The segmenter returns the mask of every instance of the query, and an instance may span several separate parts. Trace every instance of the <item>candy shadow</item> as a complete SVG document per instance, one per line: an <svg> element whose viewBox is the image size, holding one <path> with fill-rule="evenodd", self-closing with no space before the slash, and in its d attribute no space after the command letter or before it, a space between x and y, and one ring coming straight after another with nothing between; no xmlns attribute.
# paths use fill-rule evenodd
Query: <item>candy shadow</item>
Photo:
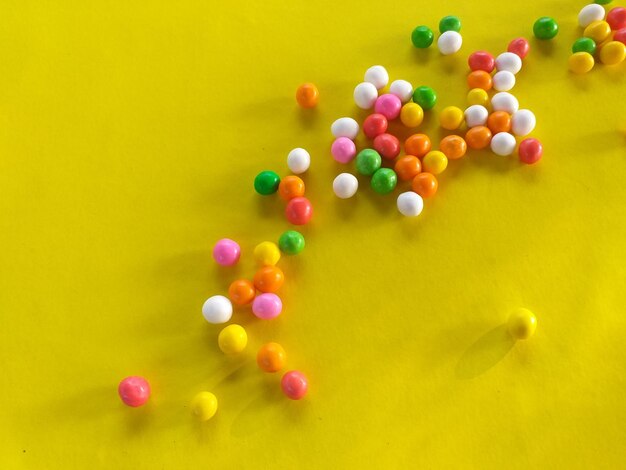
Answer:
<svg viewBox="0 0 626 470"><path fill-rule="evenodd" d="M459 379L471 379L479 376L491 369L506 357L515 344L515 341L508 332L506 324L502 324L486 333L468 348L460 359L455 369L455 376Z"/></svg>
<svg viewBox="0 0 626 470"><path fill-rule="evenodd" d="M538 51L541 55L549 57L554 57L556 49L556 44L554 40L541 40L534 37L531 40L531 50Z"/></svg>
<svg viewBox="0 0 626 470"><path fill-rule="evenodd" d="M498 156L489 149L478 150L470 149L464 158L468 158L472 160L472 165L476 168L482 171L488 171L500 174L509 172L517 168L519 161L515 153L509 156Z"/></svg>
<svg viewBox="0 0 626 470"><path fill-rule="evenodd" d="M424 49L412 47L410 53L412 59L416 62L421 65L426 65L431 59L432 61L432 56L433 46Z"/></svg>
<svg viewBox="0 0 626 470"><path fill-rule="evenodd" d="M321 113L318 108L318 106L312 108L304 108L296 107L295 113L296 119L299 123L302 128L306 130L312 130L318 123Z"/></svg>

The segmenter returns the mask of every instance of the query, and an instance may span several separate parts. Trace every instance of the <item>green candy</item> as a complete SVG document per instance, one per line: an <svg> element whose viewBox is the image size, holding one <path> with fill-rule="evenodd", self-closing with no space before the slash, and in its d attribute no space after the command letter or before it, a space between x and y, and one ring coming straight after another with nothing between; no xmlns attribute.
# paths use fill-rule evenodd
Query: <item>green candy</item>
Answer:
<svg viewBox="0 0 626 470"><path fill-rule="evenodd" d="M554 38L557 34L559 29L558 25L554 19L549 17L541 17L534 23L533 30L535 37L542 40L546 40Z"/></svg>
<svg viewBox="0 0 626 470"><path fill-rule="evenodd" d="M284 253L288 255L295 255L300 253L304 249L305 245L305 241L304 237L300 232L293 230L288 230L281 235L278 241L279 249Z"/></svg>
<svg viewBox="0 0 626 470"><path fill-rule="evenodd" d="M373 175L371 181L371 185L374 191L380 194L387 194L391 192L395 189L397 182L397 176L393 169L386 168L379 168Z"/></svg>
<svg viewBox="0 0 626 470"><path fill-rule="evenodd" d="M416 48L428 48L433 42L434 38L434 34L432 30L426 26L421 25L415 28L412 32L411 36L411 40L413 44Z"/></svg>
<svg viewBox="0 0 626 470"><path fill-rule="evenodd" d="M590 38L585 37L581 37L574 42L572 46L572 53L581 52L587 52L592 55L596 52L596 44L594 40Z"/></svg>
<svg viewBox="0 0 626 470"><path fill-rule="evenodd" d="M435 92L431 87L425 86L420 86L414 90L413 97L413 101L421 106L424 110L428 110L432 109L435 105L437 100L437 96Z"/></svg>
<svg viewBox="0 0 626 470"><path fill-rule="evenodd" d="M280 178L278 174L272 171L267 170L259 173L255 178L254 183L254 187L257 193L264 195L269 195L275 193L278 189L280 182Z"/></svg>
<svg viewBox="0 0 626 470"><path fill-rule="evenodd" d="M358 153L356 157L356 168L359 173L363 175L369 176L375 173L381 166L382 161L381 157L377 151L372 149L364 149Z"/></svg>
<svg viewBox="0 0 626 470"><path fill-rule="evenodd" d="M603 5L608 4L613 0L595 0L595 3Z"/></svg>
<svg viewBox="0 0 626 470"><path fill-rule="evenodd" d="M441 34L447 31L454 31L459 32L461 29L461 22L459 18L455 16L444 16L440 21L439 26L439 30Z"/></svg>

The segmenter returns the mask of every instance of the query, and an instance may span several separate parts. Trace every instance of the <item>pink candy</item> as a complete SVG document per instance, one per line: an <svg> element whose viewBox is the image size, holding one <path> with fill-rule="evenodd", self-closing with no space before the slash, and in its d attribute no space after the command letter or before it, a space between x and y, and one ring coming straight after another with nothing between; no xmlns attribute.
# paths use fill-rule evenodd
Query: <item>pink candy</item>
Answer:
<svg viewBox="0 0 626 470"><path fill-rule="evenodd" d="M523 60L527 55L530 49L530 45L526 39L522 37L514 39L510 42L507 48L507 51L517 54Z"/></svg>
<svg viewBox="0 0 626 470"><path fill-rule="evenodd" d="M397 118L401 111L402 103L399 97L393 94L384 94L378 97L375 103L375 112L384 116L389 120L393 120Z"/></svg>
<svg viewBox="0 0 626 470"><path fill-rule="evenodd" d="M281 383L282 390L287 397L294 400L298 400L302 398L306 395L308 388L308 381L305 375L299 371L293 370L285 373L282 378Z"/></svg>
<svg viewBox="0 0 626 470"><path fill-rule="evenodd" d="M356 155L356 146L353 141L346 137L338 137L333 143L331 147L331 152L333 157L337 162L344 163L348 163L353 160Z"/></svg>
<svg viewBox="0 0 626 470"><path fill-rule="evenodd" d="M224 238L218 241L213 248L213 257L217 263L223 266L231 266L237 263L239 260L241 252L240 247L234 240Z"/></svg>
<svg viewBox="0 0 626 470"><path fill-rule="evenodd" d="M135 376L130 376L121 381L118 388L118 392L121 399L126 405L133 407L139 407L146 403L150 395L150 387L148 382L143 377Z"/></svg>
<svg viewBox="0 0 626 470"><path fill-rule="evenodd" d="M262 319L271 319L277 317L282 312L282 301L275 293L264 293L255 297L255 298L252 304L252 310L255 316Z"/></svg>

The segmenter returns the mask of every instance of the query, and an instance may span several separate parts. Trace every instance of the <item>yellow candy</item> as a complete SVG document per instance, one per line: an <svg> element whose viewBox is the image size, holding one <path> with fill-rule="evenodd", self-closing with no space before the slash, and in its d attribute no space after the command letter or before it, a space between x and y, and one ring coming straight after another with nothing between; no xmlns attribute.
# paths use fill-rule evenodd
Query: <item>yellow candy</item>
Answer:
<svg viewBox="0 0 626 470"><path fill-rule="evenodd" d="M526 308L520 308L512 313L508 321L508 330L512 337L519 340L528 338L534 334L537 324L537 320L534 314Z"/></svg>
<svg viewBox="0 0 626 470"><path fill-rule="evenodd" d="M583 35L592 39L598 44L605 40L609 35L611 31L610 25L605 21L601 20L597 20L588 25L584 30Z"/></svg>
<svg viewBox="0 0 626 470"><path fill-rule="evenodd" d="M193 399L191 403L191 412L199 421L206 421L212 418L216 413L218 406L218 402L216 397L214 394L205 391L197 394Z"/></svg>
<svg viewBox="0 0 626 470"><path fill-rule="evenodd" d="M254 250L253 253L254 258L258 265L263 266L272 266L276 264L279 260L281 255L278 246L272 242L266 241L257 245Z"/></svg>
<svg viewBox="0 0 626 470"><path fill-rule="evenodd" d="M413 102L409 102L402 106L400 114L400 118L402 123L407 127L412 128L419 126L422 122L423 118L423 111L422 107L418 104Z"/></svg>
<svg viewBox="0 0 626 470"><path fill-rule="evenodd" d="M478 88L474 88L469 91L467 95L467 99L468 105L481 105L487 107L490 101L489 96L486 90Z"/></svg>
<svg viewBox="0 0 626 470"><path fill-rule="evenodd" d="M587 52L581 52L577 52L571 55L568 61L569 69L573 72L577 74L581 74L589 72L593 67L595 62L593 56Z"/></svg>
<svg viewBox="0 0 626 470"><path fill-rule="evenodd" d="M245 330L242 326L235 324L231 324L223 329L219 334L218 341L219 348L226 354L236 354L241 352L246 348L247 342L247 334Z"/></svg>
<svg viewBox="0 0 626 470"><path fill-rule="evenodd" d="M424 157L422 163L422 170L429 173L436 175L441 173L447 168L448 160L446 156L443 152L435 150L427 153Z"/></svg>
<svg viewBox="0 0 626 470"><path fill-rule="evenodd" d="M599 54L600 61L604 64L609 65L613 65L617 64L621 62L625 59L626 55L626 45L618 41L610 41L601 47Z"/></svg>
<svg viewBox="0 0 626 470"><path fill-rule="evenodd" d="M461 125L463 121L464 117L464 113L460 108L453 106L448 106L441 111L439 116L440 118L440 124L442 128L449 130L453 130L458 129Z"/></svg>

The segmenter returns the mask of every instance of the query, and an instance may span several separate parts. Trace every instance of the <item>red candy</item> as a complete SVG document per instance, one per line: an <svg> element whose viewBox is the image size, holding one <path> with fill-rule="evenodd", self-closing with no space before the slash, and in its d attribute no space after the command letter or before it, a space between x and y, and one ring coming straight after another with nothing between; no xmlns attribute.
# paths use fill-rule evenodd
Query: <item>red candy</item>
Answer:
<svg viewBox="0 0 626 470"><path fill-rule="evenodd" d="M543 153L543 149L542 145L538 139L532 138L527 138L522 141L519 145L518 151L519 153L519 158L523 163L530 164L536 163L537 161L541 159Z"/></svg>
<svg viewBox="0 0 626 470"><path fill-rule="evenodd" d="M363 132L368 138L373 139L378 136L386 132L388 125L388 120L384 115L376 113L370 115L364 120L363 125Z"/></svg>
<svg viewBox="0 0 626 470"><path fill-rule="evenodd" d="M524 38L520 37L515 39L510 42L506 51L514 53L522 59L526 57L529 52L530 48L528 41Z"/></svg>
<svg viewBox="0 0 626 470"><path fill-rule="evenodd" d="M118 387L118 392L121 399L126 405L133 407L138 407L144 405L150 396L150 387L148 382L143 377L135 376L130 376L121 381Z"/></svg>
<svg viewBox="0 0 626 470"><path fill-rule="evenodd" d="M281 380L281 386L284 393L287 397L293 400L298 400L302 398L306 395L308 388L308 381L305 375L299 371L293 370L285 373Z"/></svg>
<svg viewBox="0 0 626 470"><path fill-rule="evenodd" d="M398 139L394 136L388 133L384 133L379 135L374 139L373 143L373 147L383 158L390 159L394 159L399 155L400 151L400 143Z"/></svg>
<svg viewBox="0 0 626 470"><path fill-rule="evenodd" d="M615 32L613 39L613 40L621 42L626 45L626 28L622 28Z"/></svg>
<svg viewBox="0 0 626 470"><path fill-rule="evenodd" d="M607 23L609 24L612 30L618 30L626 27L626 8L622 7L615 7L610 10L607 15L606 18Z"/></svg>
<svg viewBox="0 0 626 470"><path fill-rule="evenodd" d="M310 201L305 197L296 197L289 201L286 207L285 214L288 221L295 225L304 225L308 223L312 217L313 209Z"/></svg>
<svg viewBox="0 0 626 470"><path fill-rule="evenodd" d="M469 56L468 60L468 64L471 70L474 71L481 70L490 73L494 70L495 66L495 59L489 52L485 51L476 51Z"/></svg>

